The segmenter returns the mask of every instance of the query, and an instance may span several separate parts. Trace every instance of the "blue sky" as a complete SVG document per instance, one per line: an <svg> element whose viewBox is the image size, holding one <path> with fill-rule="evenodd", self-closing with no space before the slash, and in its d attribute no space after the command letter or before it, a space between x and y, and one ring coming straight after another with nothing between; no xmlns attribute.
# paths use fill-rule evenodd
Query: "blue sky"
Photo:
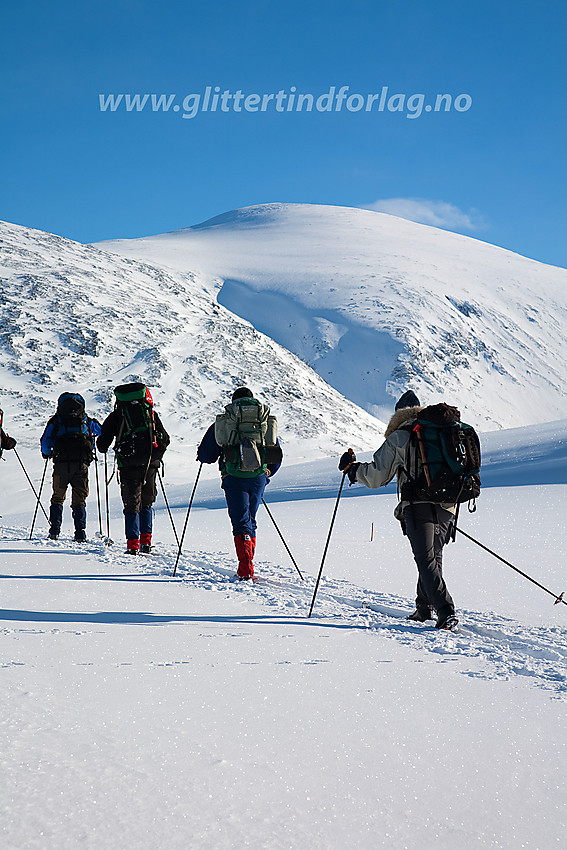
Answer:
<svg viewBox="0 0 567 850"><path fill-rule="evenodd" d="M22 2L5 7L2 18L2 156L0 217L85 242L157 233L189 226L233 208L273 201L369 206L448 227L552 264L567 266L566 105L567 4L559 0L541 3L518 0L439 0L320 2L150 2ZM175 94L169 111L126 111L123 100L115 111L99 109L100 94ZM203 96L206 89L230 92L224 106L184 118L183 98L192 94ZM424 106L434 104L436 94L451 94L451 110L418 112L421 93ZM245 96L284 93L267 101L265 111L244 108ZM287 110L294 92L313 96L313 110ZM317 97L334 93L331 111L317 111ZM366 96L383 92L388 87L381 112L378 99L367 112ZM403 111L390 111L402 101L388 98L404 94ZM338 111L336 95L343 86L344 99Z"/></svg>

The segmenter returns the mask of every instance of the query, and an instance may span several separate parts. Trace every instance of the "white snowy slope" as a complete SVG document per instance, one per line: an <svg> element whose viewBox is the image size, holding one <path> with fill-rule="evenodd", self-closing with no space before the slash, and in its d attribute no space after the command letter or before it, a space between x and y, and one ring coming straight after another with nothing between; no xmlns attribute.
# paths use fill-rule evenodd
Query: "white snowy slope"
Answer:
<svg viewBox="0 0 567 850"><path fill-rule="evenodd" d="M214 301L197 275L167 270L86 246L43 232L5 223L0 225L0 336L2 355L0 366L0 404L12 429L34 445L61 392L71 390L84 393L89 414L105 417L113 405L112 389L118 384L142 379L152 387L157 409L173 438L171 457L178 451L181 465L194 456L194 446L238 385L248 384L260 398L265 398L284 425L281 436L288 462L336 452L344 443L344 435L357 447L367 447L377 441L384 425L325 383L308 365Z"/></svg>
<svg viewBox="0 0 567 850"><path fill-rule="evenodd" d="M217 301L305 360L337 390L382 419L387 419L394 399L410 385L425 400L446 396L455 400L465 419L485 428L511 427L563 418L567 415L565 387L567 352L567 271L537 262L481 241L377 212L340 207L291 204L267 204L232 211L195 226L163 235L99 243L105 250L199 275Z"/></svg>
<svg viewBox="0 0 567 850"><path fill-rule="evenodd" d="M567 607L553 598L567 588L561 508L567 495L567 422L547 426L492 433L483 439L490 486L483 489L475 515L462 514L462 528L550 589L551 596L463 537L445 549L445 574L463 625L459 634L435 632L431 624L409 624L416 574L409 547L392 515L396 494L344 488L312 617L307 615L341 476L326 459L278 472L265 496L305 578L301 581L265 511L260 512L255 585L233 583L235 560L227 511L206 482L198 489L176 578L170 578L177 546L161 496L155 507L156 556L135 559L123 554L121 505L115 481L111 485L111 531L116 543L109 547L93 534L98 526L94 482L88 508L90 543L73 544L68 506L59 542L48 541L41 514L32 540L28 539L34 498L12 451L2 459L1 528L0 845L7 850L348 850L560 850L566 841ZM185 515L191 480L184 487L168 484L178 531ZM42 460L24 446L21 456L37 484ZM193 462L185 471L191 479L198 465Z"/></svg>
<svg viewBox="0 0 567 850"><path fill-rule="evenodd" d="M171 574L178 548L161 492L155 505L155 556L132 558L123 553L123 514L115 477L110 484L110 547L100 535L94 468L88 505L88 544L74 544L68 502L60 541L48 541L41 510L30 540L34 497L13 450L0 458L0 845L3 850L388 850L558 850L565 845L567 800L567 605L555 600L566 587L564 510L567 493L567 427L563 391L565 352L565 273L462 237L363 211L277 205L238 212L189 231L111 247L149 253L140 260L13 225L1 225L0 401L6 430L18 439L17 451L37 488L44 468L37 440L61 390L83 391L91 414L107 414L115 384L140 378L150 384L173 442L166 455L165 484L179 534L197 469L194 445L236 384L246 381L269 399L280 421L287 461L266 489L266 501L305 578L301 581L265 509L258 514L257 583L234 583L234 543L215 465L202 471L175 580ZM381 423L353 402L388 415L395 395L409 384L424 396L458 401L467 420L490 429L482 435L484 487L475 514L461 511L461 528L544 586L536 586L463 535L445 549L444 573L462 624L457 635L405 620L413 605L416 571L408 544L394 519L395 487L375 492L344 486L312 618L307 616L339 486L337 453L350 443L364 460L381 443ZM286 347L312 363L351 399L344 398ZM48 509L49 476L42 497Z"/></svg>

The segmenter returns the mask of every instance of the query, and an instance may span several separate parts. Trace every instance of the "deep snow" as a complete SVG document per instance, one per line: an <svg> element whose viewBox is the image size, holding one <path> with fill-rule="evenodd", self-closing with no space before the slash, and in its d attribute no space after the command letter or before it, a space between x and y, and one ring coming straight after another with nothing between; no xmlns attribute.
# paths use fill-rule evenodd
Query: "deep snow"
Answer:
<svg viewBox="0 0 567 850"><path fill-rule="evenodd" d="M72 542L68 507L61 541L46 542L44 520L32 541L26 540L34 502L13 454L4 453L1 544L3 560L2 835L6 850L161 848L265 848L370 849L377 848L560 848L565 837L565 701L567 694L567 629L565 607L464 539L446 549L446 575L462 624L461 634L437 633L431 626L407 623L416 577L409 549L392 516L396 495L350 487L341 501L313 617L306 617L340 479L335 464L323 461L280 471L265 495L306 579L302 584L264 511L260 516L256 585L233 583L234 559L229 525L213 469L199 486L176 579L170 578L175 556L172 530L160 496L156 508L157 555L134 560L123 553L119 499L111 484L113 547L93 538L84 548ZM493 434L484 439L489 482L474 516L463 515L462 527L558 593L566 587L564 525L558 520L567 491L566 423L555 423L539 442L538 483L516 487L522 468L530 475L529 453L539 429ZM180 530L197 465L191 465L184 486L165 483ZM545 481L546 438L554 455L554 485ZM96 497L88 505L91 538L97 528ZM37 480L40 467L25 449L21 458Z"/></svg>

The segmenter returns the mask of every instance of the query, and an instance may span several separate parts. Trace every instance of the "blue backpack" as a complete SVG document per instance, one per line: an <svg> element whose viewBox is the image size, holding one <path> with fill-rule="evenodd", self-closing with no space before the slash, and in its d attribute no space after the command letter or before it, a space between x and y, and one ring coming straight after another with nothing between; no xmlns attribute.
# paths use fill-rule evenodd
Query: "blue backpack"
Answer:
<svg viewBox="0 0 567 850"><path fill-rule="evenodd" d="M54 461L78 462L90 464L94 458L93 437L85 411L85 401L81 395L74 393L63 393L58 400L57 412L52 421L54 426L53 435L54 446L53 451Z"/></svg>

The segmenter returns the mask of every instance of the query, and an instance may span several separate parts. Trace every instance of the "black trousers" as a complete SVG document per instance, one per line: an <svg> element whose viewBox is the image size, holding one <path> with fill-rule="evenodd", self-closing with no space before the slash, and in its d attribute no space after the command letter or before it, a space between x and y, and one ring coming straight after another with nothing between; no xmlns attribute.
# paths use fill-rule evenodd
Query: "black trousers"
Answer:
<svg viewBox="0 0 567 850"><path fill-rule="evenodd" d="M454 603L442 576L442 549L449 538L451 527L454 517L452 513L432 503L417 503L405 508L404 515L406 531L413 553L419 575L416 597L416 607L420 610L436 609L437 613L454 612Z"/></svg>
<svg viewBox="0 0 567 850"><path fill-rule="evenodd" d="M158 466L123 467L119 472L121 493L124 513L138 514L142 510L151 508L157 497L157 490L156 479Z"/></svg>

